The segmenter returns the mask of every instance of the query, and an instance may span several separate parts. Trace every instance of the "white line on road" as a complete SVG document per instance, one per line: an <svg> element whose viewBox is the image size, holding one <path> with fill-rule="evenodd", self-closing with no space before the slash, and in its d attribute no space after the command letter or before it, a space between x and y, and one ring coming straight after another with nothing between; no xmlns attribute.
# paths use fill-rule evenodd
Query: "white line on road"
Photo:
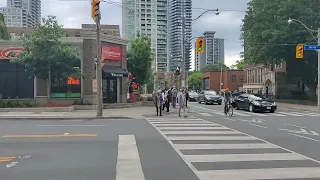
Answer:
<svg viewBox="0 0 320 180"><path fill-rule="evenodd" d="M106 125L35 125L38 127L103 127Z"/></svg>
<svg viewBox="0 0 320 180"><path fill-rule="evenodd" d="M196 149L263 149L278 148L271 144L266 143L256 144L251 144L247 143L249 144L175 144L176 147L181 150L191 149L195 150Z"/></svg>
<svg viewBox="0 0 320 180"><path fill-rule="evenodd" d="M320 143L320 140L315 139L307 137L304 136L291 133L289 133L289 134L299 137L311 140L315 141ZM320 163L319 161L318 163Z"/></svg>
<svg viewBox="0 0 320 180"><path fill-rule="evenodd" d="M236 121L234 119L228 118L224 118L224 119L232 121Z"/></svg>
<svg viewBox="0 0 320 180"><path fill-rule="evenodd" d="M71 133L64 133L64 135L69 135Z"/></svg>
<svg viewBox="0 0 320 180"><path fill-rule="evenodd" d="M301 128L302 129L300 129L302 133L308 133L306 130Z"/></svg>
<svg viewBox="0 0 320 180"><path fill-rule="evenodd" d="M8 168L12 167L18 164L18 162L12 162L8 164L7 163L6 168Z"/></svg>
<svg viewBox="0 0 320 180"><path fill-rule="evenodd" d="M282 123L285 125L294 127L305 128L305 127L300 126L286 123Z"/></svg>
<svg viewBox="0 0 320 180"><path fill-rule="evenodd" d="M319 135L318 133L314 131L309 131L314 135L320 136Z"/></svg>
<svg viewBox="0 0 320 180"><path fill-rule="evenodd" d="M116 180L128 180L126 179L135 180L145 180L144 174L142 168L139 154L134 135L119 135L118 149L118 153L116 171Z"/></svg>
<svg viewBox="0 0 320 180"><path fill-rule="evenodd" d="M268 127L257 125L258 124L248 123L251 125L262 128L266 128Z"/></svg>

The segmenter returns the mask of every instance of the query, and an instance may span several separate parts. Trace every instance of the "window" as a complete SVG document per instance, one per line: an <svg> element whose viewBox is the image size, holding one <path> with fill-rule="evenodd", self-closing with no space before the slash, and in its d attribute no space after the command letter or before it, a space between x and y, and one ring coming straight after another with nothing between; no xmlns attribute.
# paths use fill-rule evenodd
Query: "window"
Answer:
<svg viewBox="0 0 320 180"><path fill-rule="evenodd" d="M231 83L232 82L236 82L236 75L232 75L230 78Z"/></svg>
<svg viewBox="0 0 320 180"><path fill-rule="evenodd" d="M240 82L243 82L244 80L244 76L242 74L239 79Z"/></svg>
<svg viewBox="0 0 320 180"><path fill-rule="evenodd" d="M51 87L51 97L54 98L81 98L81 80L73 78L74 77L69 77L65 79L57 79L53 78L52 80ZM74 66L75 68L79 68L80 66L80 59Z"/></svg>

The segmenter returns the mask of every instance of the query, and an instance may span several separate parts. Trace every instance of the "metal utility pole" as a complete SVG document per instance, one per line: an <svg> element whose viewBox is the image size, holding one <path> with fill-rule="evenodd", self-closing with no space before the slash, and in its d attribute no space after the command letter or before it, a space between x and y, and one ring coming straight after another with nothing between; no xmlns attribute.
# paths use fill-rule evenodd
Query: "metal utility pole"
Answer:
<svg viewBox="0 0 320 180"><path fill-rule="evenodd" d="M184 84L181 85L182 88L182 85L185 89L186 87L186 73L185 68L186 70L185 63L185 17L183 13L182 22L182 76L183 76L182 80L184 80ZM184 14L184 11L183 12Z"/></svg>
<svg viewBox="0 0 320 180"><path fill-rule="evenodd" d="M318 50L318 80L317 95L317 106L320 111L320 50ZM318 46L320 46L320 28L318 28L317 35Z"/></svg>
<svg viewBox="0 0 320 180"><path fill-rule="evenodd" d="M100 0L92 0L91 3L91 16L96 23L96 29L97 35L96 33L97 43L97 56L96 54L97 60L96 72L97 90L96 94L97 110L97 117L101 117L103 115L103 111L102 92L102 83L101 56L101 52L100 33L100 22L101 16L99 8Z"/></svg>

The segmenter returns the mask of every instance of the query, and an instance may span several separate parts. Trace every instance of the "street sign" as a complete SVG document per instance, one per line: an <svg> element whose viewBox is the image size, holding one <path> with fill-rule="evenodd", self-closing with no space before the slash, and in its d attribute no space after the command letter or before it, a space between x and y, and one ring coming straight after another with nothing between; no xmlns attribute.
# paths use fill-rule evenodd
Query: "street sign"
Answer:
<svg viewBox="0 0 320 180"><path fill-rule="evenodd" d="M320 50L320 46L316 45L304 45L304 50Z"/></svg>

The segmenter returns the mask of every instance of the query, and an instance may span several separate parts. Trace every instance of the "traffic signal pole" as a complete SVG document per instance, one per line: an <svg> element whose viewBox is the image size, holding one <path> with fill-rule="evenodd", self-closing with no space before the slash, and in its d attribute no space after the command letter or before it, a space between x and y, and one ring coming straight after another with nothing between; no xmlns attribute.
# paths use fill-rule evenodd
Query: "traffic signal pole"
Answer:
<svg viewBox="0 0 320 180"><path fill-rule="evenodd" d="M101 117L103 114L103 110L102 93L102 76L101 63L97 63L96 73L97 83L97 117ZM100 33L100 14L99 12L99 17L96 18L97 38L97 59L100 60L101 58L101 50Z"/></svg>
<svg viewBox="0 0 320 180"><path fill-rule="evenodd" d="M186 88L186 75L185 71L186 73L185 58L185 17L183 14L182 21L182 73L181 73L183 77L183 78L180 79L185 81L184 82L183 84L181 84L181 88L182 87Z"/></svg>
<svg viewBox="0 0 320 180"><path fill-rule="evenodd" d="M100 0L92 0L91 3L91 16L95 22L96 24L96 35L97 40L96 44L97 48L97 56L96 54L97 59L96 72L97 90L96 94L97 112L96 116L100 118L103 114L103 110L102 93L102 67L100 62L101 60L101 50L100 31L100 21L101 17L99 5L100 4Z"/></svg>
<svg viewBox="0 0 320 180"><path fill-rule="evenodd" d="M318 80L317 95L317 106L320 111L320 50L318 50ZM320 28L318 28L317 35L318 46L320 46Z"/></svg>

